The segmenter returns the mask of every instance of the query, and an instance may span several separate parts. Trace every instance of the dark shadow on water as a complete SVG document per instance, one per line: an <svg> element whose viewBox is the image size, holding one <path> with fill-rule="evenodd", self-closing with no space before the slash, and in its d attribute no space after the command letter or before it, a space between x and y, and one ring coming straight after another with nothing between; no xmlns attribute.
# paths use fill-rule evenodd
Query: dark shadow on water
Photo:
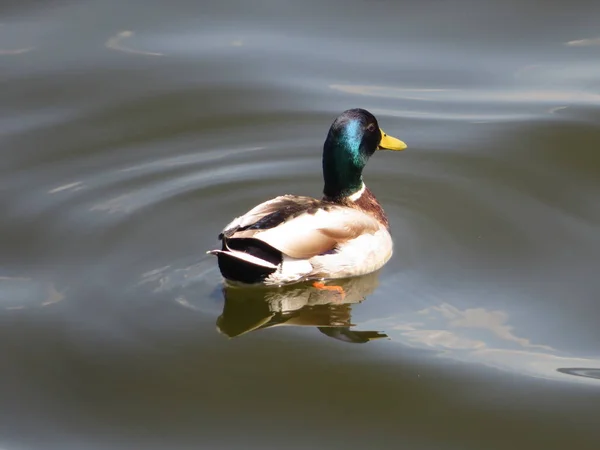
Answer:
<svg viewBox="0 0 600 450"><path fill-rule="evenodd" d="M352 329L351 314L352 306L365 300L375 289L378 283L378 272L361 277L335 281L327 284L343 287L345 295L333 290L318 289L308 282L279 288L244 287L225 285L222 291L225 301L222 313L217 320L217 327L220 332L231 338L255 331L277 326L294 326L315 327L326 336L350 343L366 343L374 339L387 338L386 334L376 331L360 331Z"/></svg>
<svg viewBox="0 0 600 450"><path fill-rule="evenodd" d="M557 371L564 374L587 378L600 379L600 369L596 368L558 368Z"/></svg>

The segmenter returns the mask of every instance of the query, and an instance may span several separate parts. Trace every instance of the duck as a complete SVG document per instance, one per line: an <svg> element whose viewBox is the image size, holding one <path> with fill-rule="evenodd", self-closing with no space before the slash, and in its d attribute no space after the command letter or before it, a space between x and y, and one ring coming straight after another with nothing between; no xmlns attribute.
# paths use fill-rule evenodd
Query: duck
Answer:
<svg viewBox="0 0 600 450"><path fill-rule="evenodd" d="M345 111L332 122L323 146L322 165L324 185L322 199L290 194L281 195L260 204L228 223L218 236L222 248L206 252L217 257L219 270L226 282L245 285L279 286L313 280L313 286L320 289L337 290L343 295L343 288L326 284L331 280L355 277L375 272L385 265L392 256L393 246L388 219L383 208L363 180L363 171L370 157L378 150L402 151L408 147L404 142L385 133L380 127L374 115L361 107Z"/></svg>

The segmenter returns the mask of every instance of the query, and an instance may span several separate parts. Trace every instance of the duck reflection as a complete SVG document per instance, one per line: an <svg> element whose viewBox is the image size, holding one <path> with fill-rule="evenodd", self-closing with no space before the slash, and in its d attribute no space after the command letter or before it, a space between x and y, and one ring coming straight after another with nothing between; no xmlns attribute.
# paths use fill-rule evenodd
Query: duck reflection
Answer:
<svg viewBox="0 0 600 450"><path fill-rule="evenodd" d="M308 283L297 284L280 288L244 287L226 284L223 289L225 301L222 313L217 320L217 327L220 332L232 338L254 331L276 326L299 326L316 327L323 335L349 343L366 343L374 339L387 338L386 334L375 331L360 331L352 329L351 316L352 305L360 303L378 286L378 272L364 276L327 283L343 289L323 289Z"/></svg>

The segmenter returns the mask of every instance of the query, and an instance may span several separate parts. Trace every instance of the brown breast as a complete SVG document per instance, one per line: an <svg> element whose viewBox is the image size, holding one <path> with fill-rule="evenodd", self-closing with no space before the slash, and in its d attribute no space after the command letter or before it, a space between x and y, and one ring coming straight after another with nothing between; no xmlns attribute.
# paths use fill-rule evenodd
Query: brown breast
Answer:
<svg viewBox="0 0 600 450"><path fill-rule="evenodd" d="M383 209L371 191L366 187L362 195L355 201L353 201L348 198L343 198L339 200L335 200L325 197L323 200L332 202L357 209L358 209L372 216L387 228L389 229L389 223L386 215Z"/></svg>

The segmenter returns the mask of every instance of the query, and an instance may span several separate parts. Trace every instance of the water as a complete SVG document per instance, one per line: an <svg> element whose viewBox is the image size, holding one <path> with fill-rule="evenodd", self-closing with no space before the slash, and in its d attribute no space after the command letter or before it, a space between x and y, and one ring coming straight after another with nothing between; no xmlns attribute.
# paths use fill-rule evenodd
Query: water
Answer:
<svg viewBox="0 0 600 450"><path fill-rule="evenodd" d="M599 260L600 254L600 74L599 5L588 0L549 7L537 2L407 2L377 1L274 2L193 2L17 2L3 6L0 15L0 246L0 445L3 449L240 448L407 448L416 449L597 448L600 444ZM328 127L341 110L359 106L374 112L385 131L409 143L407 152L376 154L364 177L389 214L395 245L394 258L377 274L348 281L346 300L302 286L279 291L224 289L214 260L204 252L217 244L216 235L230 219L263 200L284 193L321 196L320 153Z"/></svg>

